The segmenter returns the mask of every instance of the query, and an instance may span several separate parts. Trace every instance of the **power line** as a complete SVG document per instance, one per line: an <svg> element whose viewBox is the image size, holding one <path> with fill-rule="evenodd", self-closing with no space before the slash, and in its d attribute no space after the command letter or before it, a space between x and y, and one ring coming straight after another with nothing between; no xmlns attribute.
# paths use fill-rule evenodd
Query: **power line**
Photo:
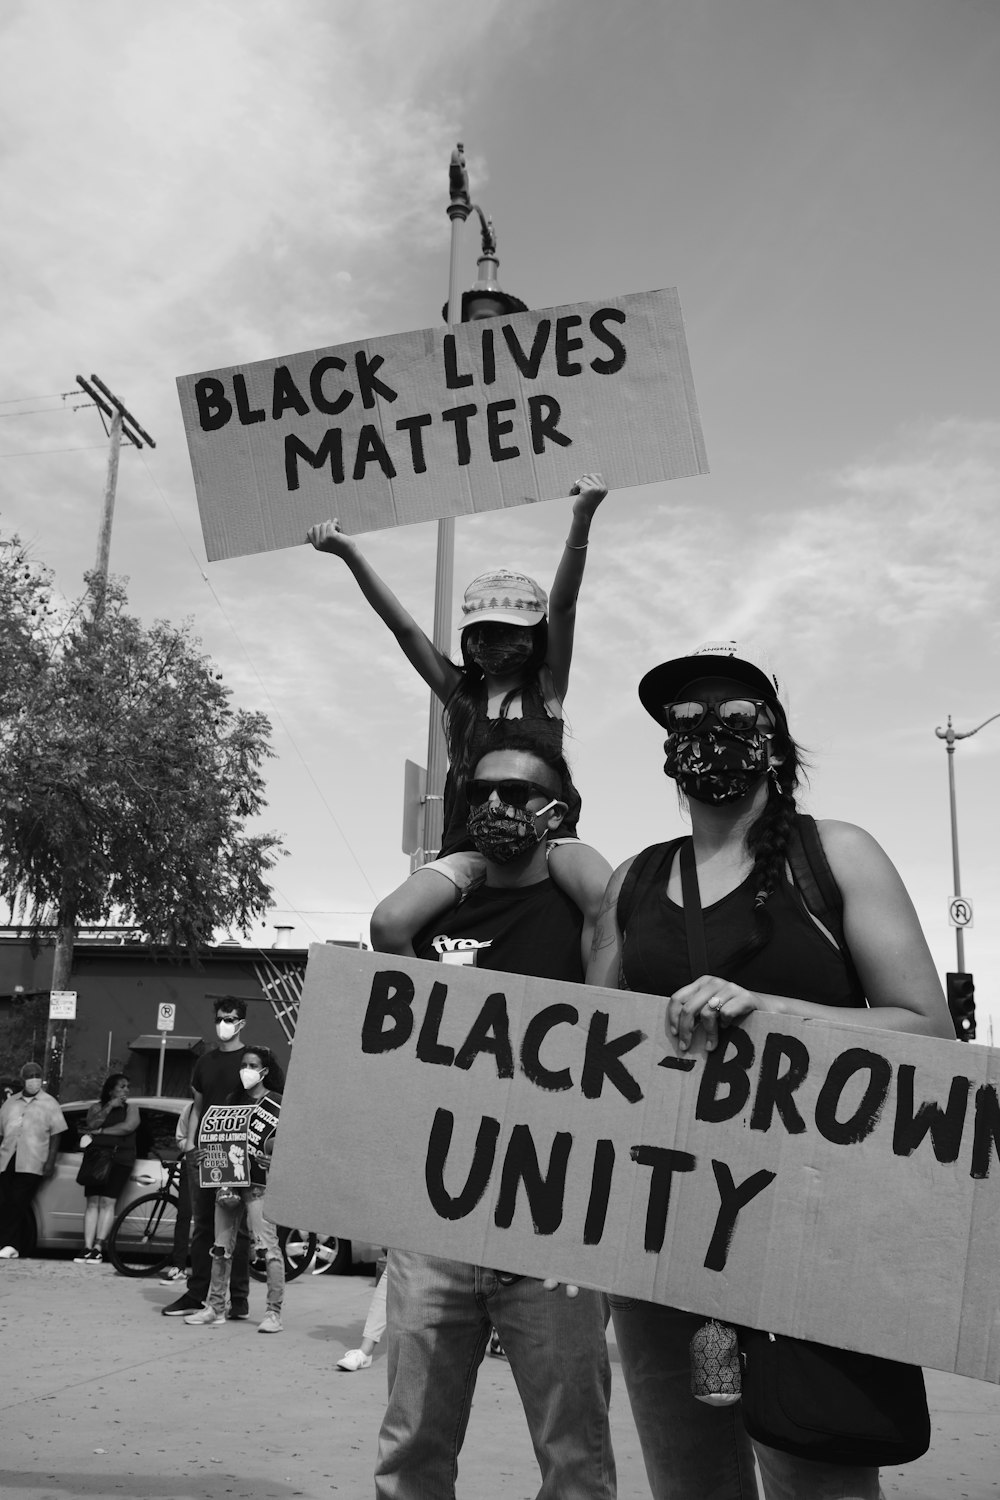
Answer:
<svg viewBox="0 0 1000 1500"><path fill-rule="evenodd" d="M81 403L80 407L71 407L64 405L57 407L45 408L39 407L31 408L27 410L8 413L0 413L0 419L14 419L33 414L63 414L88 407L92 403Z"/></svg>
<svg viewBox="0 0 1000 1500"><path fill-rule="evenodd" d="M52 399L60 399L70 395L75 395L76 391L67 391L69 392L50 393L46 395L34 395L29 397L11 398L6 398L0 399L0 405L16 404L29 401Z"/></svg>
<svg viewBox="0 0 1000 1500"><path fill-rule="evenodd" d="M0 458L23 456L34 456L48 454L58 454L85 451L92 451L96 449L104 450L105 444L98 444L56 449L32 450L23 450L7 453L0 453Z"/></svg>

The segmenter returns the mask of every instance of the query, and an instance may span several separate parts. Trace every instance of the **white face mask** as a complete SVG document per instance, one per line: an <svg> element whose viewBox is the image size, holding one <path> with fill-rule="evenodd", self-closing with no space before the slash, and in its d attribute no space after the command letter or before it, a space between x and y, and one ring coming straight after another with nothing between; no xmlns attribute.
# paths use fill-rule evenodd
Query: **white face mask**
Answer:
<svg viewBox="0 0 1000 1500"><path fill-rule="evenodd" d="M217 1034L220 1040L225 1041L231 1040L236 1034L240 1024L224 1020L218 1022L216 1026Z"/></svg>
<svg viewBox="0 0 1000 1500"><path fill-rule="evenodd" d="M247 1067L240 1070L240 1078L244 1090L249 1091L258 1085L261 1081L263 1076L262 1072L253 1068Z"/></svg>
<svg viewBox="0 0 1000 1500"><path fill-rule="evenodd" d="M42 1080L38 1077L31 1077L23 1081L22 1089L24 1094L29 1095L35 1095L41 1090L42 1084Z"/></svg>

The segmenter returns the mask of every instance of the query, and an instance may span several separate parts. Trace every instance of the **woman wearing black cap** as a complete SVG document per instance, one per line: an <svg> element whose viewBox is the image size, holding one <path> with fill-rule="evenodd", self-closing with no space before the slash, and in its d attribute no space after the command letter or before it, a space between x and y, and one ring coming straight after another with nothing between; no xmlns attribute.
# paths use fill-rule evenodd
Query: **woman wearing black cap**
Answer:
<svg viewBox="0 0 1000 1500"><path fill-rule="evenodd" d="M692 837L653 846L623 864L611 879L596 935L587 982L669 996L666 1021L683 1052L699 1027L707 1049L715 1048L719 1030L759 1010L770 1014L839 1018L856 1024L950 1038L954 1035L938 977L912 905L898 873L873 837L851 824L798 819L795 799L802 759L788 728L776 678L759 655L730 641L711 643L650 670L638 686L643 707L667 730L665 770L689 803ZM709 1406L690 1397L689 1342L703 1318L663 1306L612 1298L615 1331L653 1495L674 1500L743 1500L754 1495L753 1454L736 1406ZM757 1444L757 1454L768 1500L877 1500L878 1469L818 1464ZM808 907L790 875L803 840L817 836L842 898L843 948ZM708 973L689 961L686 911L704 937Z"/></svg>

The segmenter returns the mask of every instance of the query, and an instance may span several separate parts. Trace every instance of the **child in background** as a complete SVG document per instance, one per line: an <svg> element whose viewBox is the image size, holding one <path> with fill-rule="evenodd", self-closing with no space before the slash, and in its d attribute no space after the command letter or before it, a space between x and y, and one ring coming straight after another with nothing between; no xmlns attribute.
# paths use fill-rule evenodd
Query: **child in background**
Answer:
<svg viewBox="0 0 1000 1500"><path fill-rule="evenodd" d="M561 755L563 735L562 705L568 688L578 596L583 575L591 519L608 492L599 474L584 474L574 487L573 520L548 602L544 591L529 576L500 569L480 576L466 589L461 628L461 668L437 649L370 566L352 539L344 535L336 519L310 528L308 539L316 549L343 558L368 602L394 635L408 660L442 703L450 764L444 797L444 836L438 857L418 870L374 910L371 926L373 947L381 951L413 955L413 935L452 907L483 875L483 861L467 837L464 785L472 766L491 749L502 748L507 725L538 738L539 747ZM550 840L549 870L553 880L584 913L583 957L588 960L592 933L609 874L605 859L575 836L581 801L577 793L556 841Z"/></svg>
<svg viewBox="0 0 1000 1500"><path fill-rule="evenodd" d="M253 1046L245 1049L240 1070L241 1087L227 1101L233 1105L256 1104L248 1131L249 1157L249 1184L245 1187L220 1187L216 1195L215 1240L211 1251L212 1269L207 1305L183 1319L188 1325L221 1326L225 1323L233 1249L244 1204L255 1254L266 1256L267 1286L266 1313L257 1330L262 1333L282 1332L281 1313L285 1283L284 1261L275 1226L264 1214L262 1203L279 1115L284 1078L269 1048Z"/></svg>

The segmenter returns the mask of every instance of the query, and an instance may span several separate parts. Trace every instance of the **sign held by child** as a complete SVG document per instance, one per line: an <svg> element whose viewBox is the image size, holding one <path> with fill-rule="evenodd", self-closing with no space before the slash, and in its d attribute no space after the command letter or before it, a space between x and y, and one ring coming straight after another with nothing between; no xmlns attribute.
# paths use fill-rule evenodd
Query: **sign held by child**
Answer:
<svg viewBox="0 0 1000 1500"><path fill-rule="evenodd" d="M598 452L620 488L708 472L677 292L667 289L372 339L177 378L209 561L298 545L317 518L335 514L348 535L450 516L488 511L565 496L580 469L597 468Z"/></svg>

